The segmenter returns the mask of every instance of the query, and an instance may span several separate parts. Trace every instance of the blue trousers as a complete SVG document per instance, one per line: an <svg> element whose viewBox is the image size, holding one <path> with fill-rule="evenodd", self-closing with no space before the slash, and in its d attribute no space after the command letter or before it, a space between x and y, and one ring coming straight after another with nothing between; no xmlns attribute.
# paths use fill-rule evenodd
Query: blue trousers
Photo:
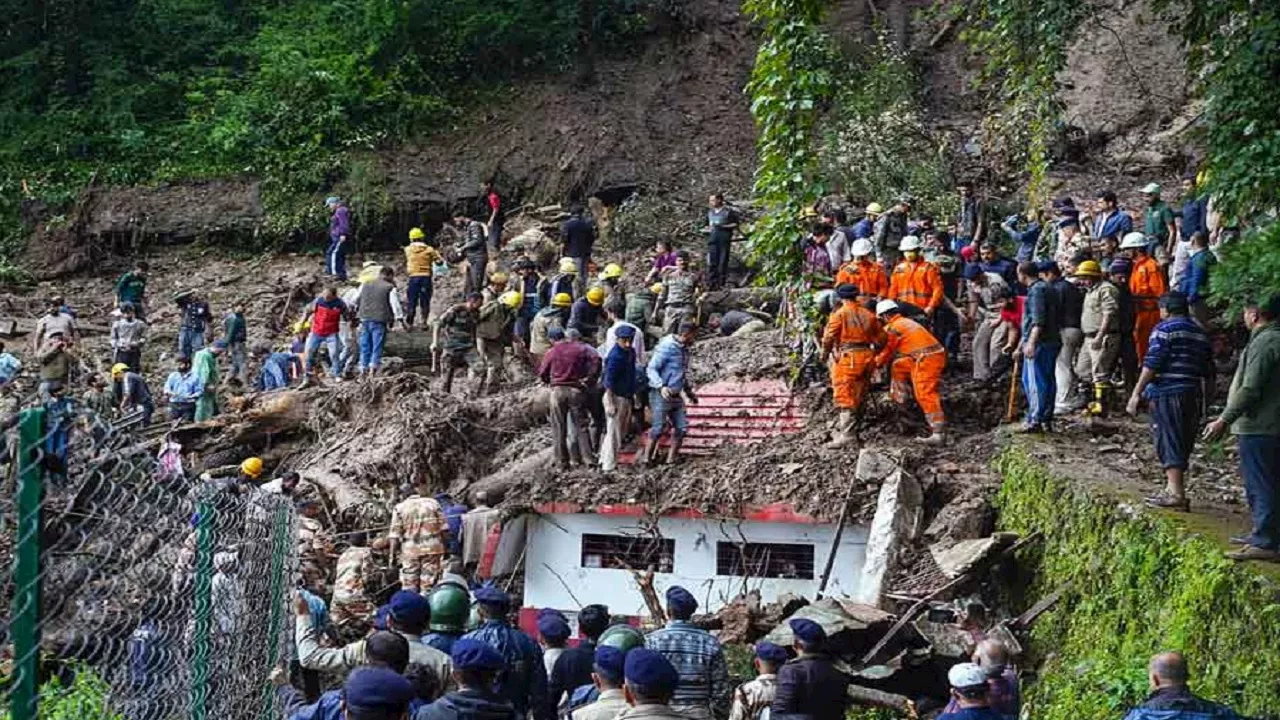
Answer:
<svg viewBox="0 0 1280 720"><path fill-rule="evenodd" d="M413 325L419 305L421 306L424 323L426 323L429 317L430 306L433 293L433 278L429 276L411 276L408 280L407 295L408 303L406 319L409 326Z"/></svg>
<svg viewBox="0 0 1280 720"><path fill-rule="evenodd" d="M205 344L204 331L190 328L180 328L178 336L178 355L191 358L195 352L203 349ZM130 368L136 370L138 368Z"/></svg>
<svg viewBox="0 0 1280 720"><path fill-rule="evenodd" d="M683 438L687 432L689 426L686 414L685 403L683 397L677 397L670 400L663 398L659 390L650 390L650 398L652 413L652 424L649 431L650 437L656 441L661 435L668 420L672 423L674 438L679 439Z"/></svg>
<svg viewBox="0 0 1280 720"><path fill-rule="evenodd" d="M1201 396L1199 390L1189 390L1182 393L1156 396L1150 399L1149 408L1155 445L1162 468L1187 470L1189 459L1198 435L1201 412Z"/></svg>
<svg viewBox="0 0 1280 720"><path fill-rule="evenodd" d="M381 363L387 328L386 322L371 320L362 320L360 324L358 343L360 352L360 367L361 371L368 369L378 369Z"/></svg>
<svg viewBox="0 0 1280 720"><path fill-rule="evenodd" d="M347 280L346 263L346 252L344 244L337 238L331 238L329 246L326 252L326 273L335 277L340 280Z"/></svg>
<svg viewBox="0 0 1280 720"><path fill-rule="evenodd" d="M1237 435L1241 471L1251 512L1253 527L1250 539L1251 545L1271 550L1280 550L1280 496L1280 436L1266 435Z"/></svg>
<svg viewBox="0 0 1280 720"><path fill-rule="evenodd" d="M1054 417L1056 390L1055 366L1057 355L1061 347L1059 342L1040 342L1032 359L1024 358L1022 368L1022 384L1028 405L1026 424L1030 426L1051 424Z"/></svg>
<svg viewBox="0 0 1280 720"><path fill-rule="evenodd" d="M312 333L308 335L305 347L305 352L307 360L307 371L310 372L316 364L317 352L321 345L325 345L328 350L330 365L330 372L333 377L340 377L344 363L343 359L342 346L339 334L335 333L324 337Z"/></svg>
<svg viewBox="0 0 1280 720"><path fill-rule="evenodd" d="M730 240L709 240L707 247L707 266L710 288L717 289L722 288L727 278L730 256Z"/></svg>

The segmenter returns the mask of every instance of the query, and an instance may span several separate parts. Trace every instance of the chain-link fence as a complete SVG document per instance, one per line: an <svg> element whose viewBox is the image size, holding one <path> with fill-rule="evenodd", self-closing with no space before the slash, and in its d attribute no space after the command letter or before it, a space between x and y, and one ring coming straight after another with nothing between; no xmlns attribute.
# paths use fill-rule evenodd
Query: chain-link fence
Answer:
<svg viewBox="0 0 1280 720"><path fill-rule="evenodd" d="M0 548L6 561L0 598L0 645L4 654L0 677L10 720L74 717L139 720L268 718L274 716L267 678L272 667L289 664L292 643L288 602L297 574L295 512L287 498L255 489L235 478L188 477L182 468L181 449L163 437L149 438L114 425L72 401L52 399L14 416L7 431L7 472L0 498Z"/></svg>

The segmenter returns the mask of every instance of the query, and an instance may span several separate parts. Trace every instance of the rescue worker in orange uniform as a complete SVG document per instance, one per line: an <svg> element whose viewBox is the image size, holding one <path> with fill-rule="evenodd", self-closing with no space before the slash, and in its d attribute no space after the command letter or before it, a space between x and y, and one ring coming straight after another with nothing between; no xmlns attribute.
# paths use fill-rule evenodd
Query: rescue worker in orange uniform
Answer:
<svg viewBox="0 0 1280 720"><path fill-rule="evenodd" d="M1160 320L1158 299L1168 291L1167 281L1155 258L1148 252L1147 238L1142 232L1131 232L1123 237L1120 249L1127 252L1133 263L1129 279L1129 285L1134 316L1134 344L1139 365L1143 362L1148 349L1151 333Z"/></svg>
<svg viewBox="0 0 1280 720"><path fill-rule="evenodd" d="M873 259L874 249L872 243L865 238L854 241L851 250L853 259L840 268L836 280L837 286L847 284L856 286L859 302L877 301L887 296L889 289L889 279L883 267Z"/></svg>
<svg viewBox="0 0 1280 720"><path fill-rule="evenodd" d="M843 304L830 314L822 337L823 359L825 364L834 352L836 360L830 366L834 402L840 411L832 441L827 445L831 448L843 447L854 440L853 430L875 363L875 348L886 346L887 337L876 315L861 305L859 300L860 292L856 286L847 283L837 286L835 292Z"/></svg>
<svg viewBox="0 0 1280 720"><path fill-rule="evenodd" d="M881 300L876 307L876 313L885 324L887 343L875 359L876 368L891 364L891 396L900 406L905 404L909 385L930 426L931 434L919 441L932 445L941 445L945 440L945 421L940 392L940 382L946 363L945 349L929 331L916 322L901 315L898 304L892 300Z"/></svg>
<svg viewBox="0 0 1280 720"><path fill-rule="evenodd" d="M936 309L944 302L944 287L939 269L933 264L923 259L920 252L922 244L918 236L908 235L901 240L899 247L903 254L904 259L895 266L891 277L887 298L899 303L907 303L920 308L931 317Z"/></svg>

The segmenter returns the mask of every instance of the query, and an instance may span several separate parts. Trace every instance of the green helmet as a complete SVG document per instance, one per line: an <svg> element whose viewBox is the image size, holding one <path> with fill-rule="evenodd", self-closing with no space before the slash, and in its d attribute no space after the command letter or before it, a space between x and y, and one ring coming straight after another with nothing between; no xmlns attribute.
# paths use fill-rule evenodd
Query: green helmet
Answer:
<svg viewBox="0 0 1280 720"><path fill-rule="evenodd" d="M479 606L473 603L470 607L466 628L467 631L472 631L480 627L482 620L479 613Z"/></svg>
<svg viewBox="0 0 1280 720"><path fill-rule="evenodd" d="M644 634L634 627L626 624L617 624L607 628L599 637L598 645L616 647L625 653L631 650L645 645Z"/></svg>
<svg viewBox="0 0 1280 720"><path fill-rule="evenodd" d="M466 624L470 610L470 593L464 588L452 583L443 583L434 587L429 596L430 615L429 628L432 632L462 633Z"/></svg>

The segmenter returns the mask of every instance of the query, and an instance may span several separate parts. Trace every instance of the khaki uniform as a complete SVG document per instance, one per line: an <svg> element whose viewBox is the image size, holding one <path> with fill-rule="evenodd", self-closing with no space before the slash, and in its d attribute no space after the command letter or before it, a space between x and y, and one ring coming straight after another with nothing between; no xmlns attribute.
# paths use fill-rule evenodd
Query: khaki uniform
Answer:
<svg viewBox="0 0 1280 720"><path fill-rule="evenodd" d="M1081 329L1084 335L1083 349L1077 356L1075 374L1083 381L1091 381L1096 385L1108 383L1115 370L1120 348L1120 328L1119 289L1111 282L1102 279L1086 292L1082 308ZM1103 315L1110 315L1110 324L1106 327L1101 326ZM1097 335L1103 335L1102 341L1095 347Z"/></svg>
<svg viewBox="0 0 1280 720"><path fill-rule="evenodd" d="M441 573L445 551L445 541L446 521L439 503L434 499L415 495L401 502L393 510L388 538L400 541L400 581L403 589L418 591L431 588Z"/></svg>
<svg viewBox="0 0 1280 720"><path fill-rule="evenodd" d="M614 720L620 712L628 708L623 690L619 689L603 690L596 701L576 709L570 715L570 720Z"/></svg>
<svg viewBox="0 0 1280 720"><path fill-rule="evenodd" d="M353 622L365 622L372 618L375 608L367 594L365 580L376 572L372 549L367 547L350 547L341 554L337 561L330 614L335 625L341 625Z"/></svg>
<svg viewBox="0 0 1280 720"><path fill-rule="evenodd" d="M333 551L333 542L321 523L313 518L300 517L297 546L299 558L305 561L323 562Z"/></svg>
<svg viewBox="0 0 1280 720"><path fill-rule="evenodd" d="M491 390L504 380L505 372L505 349L513 342L512 331L517 312L494 299L481 307L476 332L477 342L480 358L480 364L483 371L485 388Z"/></svg>
<svg viewBox="0 0 1280 720"><path fill-rule="evenodd" d="M776 674L762 674L755 679L738 687L734 694L734 699L729 720L756 720L764 709L769 708L772 704L776 694Z"/></svg>

